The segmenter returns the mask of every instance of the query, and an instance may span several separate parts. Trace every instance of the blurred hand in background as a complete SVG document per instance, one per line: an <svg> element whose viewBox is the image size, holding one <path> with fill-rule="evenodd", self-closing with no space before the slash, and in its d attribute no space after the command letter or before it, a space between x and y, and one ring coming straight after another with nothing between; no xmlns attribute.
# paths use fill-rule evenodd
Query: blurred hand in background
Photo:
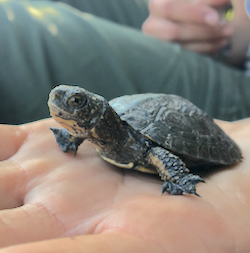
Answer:
<svg viewBox="0 0 250 253"><path fill-rule="evenodd" d="M237 65L243 63L250 39L250 32L248 28L250 23L244 8L244 0L238 0L231 3L228 0L151 0L149 6L150 15L144 23L142 28L143 32L151 36L153 36L163 41L170 42L177 42L185 48L199 53L212 54L220 50L230 42L232 44L228 59L230 63ZM230 21L226 20L225 15L227 8L231 4L233 7L233 13Z"/></svg>

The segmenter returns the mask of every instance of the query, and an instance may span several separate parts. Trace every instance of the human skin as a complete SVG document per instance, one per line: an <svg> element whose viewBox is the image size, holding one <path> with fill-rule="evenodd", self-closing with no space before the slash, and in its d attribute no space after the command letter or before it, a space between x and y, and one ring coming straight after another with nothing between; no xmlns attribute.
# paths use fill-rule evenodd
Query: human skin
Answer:
<svg viewBox="0 0 250 253"><path fill-rule="evenodd" d="M151 0L149 6L150 15L143 25L142 30L147 34L167 42L177 42L185 48L199 53L212 54L217 52L227 44L230 39L231 41L231 50L226 60L233 65L239 65L244 62L248 46L250 42L250 32L249 28L250 22L244 7L244 0L236 0L232 1L235 15L233 20L230 22L225 22L220 15L220 9L231 1L225 0Z"/></svg>
<svg viewBox="0 0 250 253"><path fill-rule="evenodd" d="M197 191L201 198L192 195L184 196L173 196L166 194L160 195L162 182L157 178L142 173L119 169L103 161L98 155L90 142L86 141L80 146L76 157L71 153L64 154L59 148L49 127L59 127L53 119L48 119L18 126L0 125L0 204L1 208L0 215L0 253L9 253L50 252L55 253L74 252L113 252L120 253L124 252L191 253L206 253L210 252L221 253L250 252L250 236L250 186L249 182L250 174L250 142L249 137L250 119L243 120L232 123L219 121L218 123L240 146L243 156L242 162L232 166L224 168L204 178L206 183L197 184Z"/></svg>

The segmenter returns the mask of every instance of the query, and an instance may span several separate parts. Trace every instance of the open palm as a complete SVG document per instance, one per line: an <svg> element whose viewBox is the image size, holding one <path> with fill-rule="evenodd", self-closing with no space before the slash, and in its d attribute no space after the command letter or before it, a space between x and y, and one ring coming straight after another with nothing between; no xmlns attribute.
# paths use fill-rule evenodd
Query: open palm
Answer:
<svg viewBox="0 0 250 253"><path fill-rule="evenodd" d="M157 178L137 172L122 170L104 162L98 155L90 143L86 141L81 145L76 156L71 153L67 154L61 152L55 141L53 134L48 127L58 126L52 119L48 119L20 126L11 126L1 125L0 130L0 208L0 246L4 247L0 253L13 252L139 252L175 253L182 252L188 253L225 252L248 252L250 245L249 239L250 233L250 140L249 136L250 120L244 120L233 123L219 122L222 128L238 143L242 150L244 159L238 164L213 174L206 178L206 184L198 184L197 191L201 198L192 195L186 196L171 196L167 194L160 195L162 182Z"/></svg>

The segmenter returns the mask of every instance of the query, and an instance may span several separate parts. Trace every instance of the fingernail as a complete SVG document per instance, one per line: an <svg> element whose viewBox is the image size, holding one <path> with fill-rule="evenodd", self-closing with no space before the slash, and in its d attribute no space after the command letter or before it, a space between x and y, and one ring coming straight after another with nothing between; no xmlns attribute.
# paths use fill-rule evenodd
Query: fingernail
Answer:
<svg viewBox="0 0 250 253"><path fill-rule="evenodd" d="M219 20L219 16L218 13L214 12L211 12L205 15L205 22L210 25L213 25L218 24Z"/></svg>

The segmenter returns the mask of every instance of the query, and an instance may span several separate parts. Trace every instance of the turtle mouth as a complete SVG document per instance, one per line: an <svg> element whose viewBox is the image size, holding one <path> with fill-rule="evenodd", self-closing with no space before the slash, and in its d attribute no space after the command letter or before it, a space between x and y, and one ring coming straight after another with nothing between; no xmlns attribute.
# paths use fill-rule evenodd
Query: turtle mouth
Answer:
<svg viewBox="0 0 250 253"><path fill-rule="evenodd" d="M66 120L70 120L72 119L72 115L71 115L67 112L63 110L59 107L58 108L55 104L48 102L50 114L54 119L54 117L59 118Z"/></svg>
<svg viewBox="0 0 250 253"><path fill-rule="evenodd" d="M49 101L48 103L50 112L50 114L57 123L58 123L63 127L72 135L80 138L86 136L86 134L84 130L84 128L78 126L78 124L68 112L66 112Z"/></svg>
<svg viewBox="0 0 250 253"><path fill-rule="evenodd" d="M65 118L65 113L60 110L61 109L54 105L49 105L50 115L53 117ZM67 116L66 118L68 118Z"/></svg>

